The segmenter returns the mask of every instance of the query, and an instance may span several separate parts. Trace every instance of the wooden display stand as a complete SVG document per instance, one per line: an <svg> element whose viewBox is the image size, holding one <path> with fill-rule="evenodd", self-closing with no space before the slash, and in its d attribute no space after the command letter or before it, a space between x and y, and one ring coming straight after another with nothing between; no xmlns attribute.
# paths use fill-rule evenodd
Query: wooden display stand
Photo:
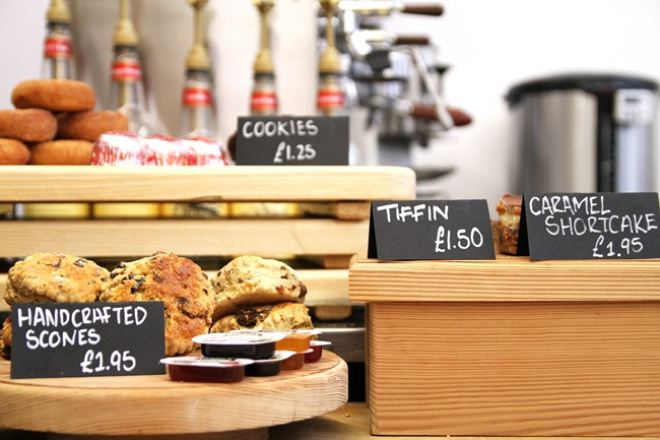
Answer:
<svg viewBox="0 0 660 440"><path fill-rule="evenodd" d="M268 427L311 418L334 410L345 404L348 395L347 364L331 352L325 352L318 363L307 364L300 370L283 372L276 376L263 378L249 377L238 383L228 384L173 382L166 375L80 378L30 379L13 380L9 378L10 364L4 360L0 360L0 428L5 428L56 433L48 436L49 440L66 439L70 440L115 439L127 440L136 438L158 440L176 439L211 440L267 440Z"/></svg>
<svg viewBox="0 0 660 440"><path fill-rule="evenodd" d="M88 257L140 258L161 250L187 256L232 256L246 254L265 256L293 255L321 259L326 270L302 270L299 275L308 288L307 304L348 303L348 265L354 255L367 249L369 208L370 200L415 199L415 175L412 170L400 167L293 166L173 167L15 166L4 166L0 175L0 203L53 202L98 202L111 203L144 202L182 203L191 202L292 202L316 205L315 214L326 213L326 217L258 218L144 218L77 220L0 220L0 257L23 257L33 253L51 251Z"/></svg>
<svg viewBox="0 0 660 440"><path fill-rule="evenodd" d="M349 276L350 300L368 303L368 402L372 435L519 436L660 436L660 260L560 261L532 262L526 257L499 256L495 261L436 261L390 262L363 259L352 266Z"/></svg>

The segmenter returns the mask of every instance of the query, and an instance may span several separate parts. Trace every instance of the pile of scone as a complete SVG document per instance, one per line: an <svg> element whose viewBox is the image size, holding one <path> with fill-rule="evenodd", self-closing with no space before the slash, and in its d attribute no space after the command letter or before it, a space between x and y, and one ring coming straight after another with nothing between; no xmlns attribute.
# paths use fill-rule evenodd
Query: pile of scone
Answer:
<svg viewBox="0 0 660 440"><path fill-rule="evenodd" d="M111 272L88 259L56 253L37 253L18 262L9 270L4 297L8 304L56 302L61 303L154 301L163 301L165 306L165 351L167 356L186 354L195 349L192 337L209 332L224 332L236 329L271 329L284 330L313 328L307 307L303 303L307 289L292 268L280 261L253 256L236 257L210 278L193 260L170 253L159 252L134 261L119 263ZM4 322L0 347L4 357L9 357L11 342L11 317Z"/></svg>
<svg viewBox="0 0 660 440"><path fill-rule="evenodd" d="M0 165L22 165L26 164L45 165L90 165L93 143L103 133L115 130L128 130L128 120L126 116L117 111L94 111L96 96L94 90L85 82L73 80L47 79L22 81L13 88L11 99L15 109L0 110Z"/></svg>

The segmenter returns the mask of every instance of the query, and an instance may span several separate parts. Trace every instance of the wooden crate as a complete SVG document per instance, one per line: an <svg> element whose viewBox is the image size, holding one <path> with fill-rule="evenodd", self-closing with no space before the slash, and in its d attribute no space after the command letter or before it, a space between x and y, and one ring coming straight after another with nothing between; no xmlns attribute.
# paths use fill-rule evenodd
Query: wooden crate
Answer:
<svg viewBox="0 0 660 440"><path fill-rule="evenodd" d="M615 437L660 436L660 260L530 262L527 258L499 256L495 261L446 261L386 262L361 259L349 269L349 299L368 303L368 363L370 426L375 435L521 436L608 436Z"/></svg>
<svg viewBox="0 0 660 440"><path fill-rule="evenodd" d="M348 303L348 264L353 255L366 250L368 238L368 205L371 200L410 199L415 198L415 175L412 170L400 167L370 167L294 166L272 167L243 166L227 167L126 167L4 166L0 175L0 203L53 202L100 202L109 203L142 202L182 203L193 202L291 202L322 205L328 216L277 218L186 218L59 220L0 220L0 257L23 257L36 252L53 251L91 258L138 258L161 250L192 257L233 256L247 254L266 256L290 255L323 261L322 270L306 269L299 272L301 278L308 286L307 304Z"/></svg>

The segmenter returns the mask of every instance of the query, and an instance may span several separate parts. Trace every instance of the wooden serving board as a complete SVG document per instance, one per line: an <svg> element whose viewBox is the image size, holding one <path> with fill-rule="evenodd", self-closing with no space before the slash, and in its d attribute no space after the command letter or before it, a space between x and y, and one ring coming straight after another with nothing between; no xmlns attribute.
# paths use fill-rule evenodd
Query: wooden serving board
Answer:
<svg viewBox="0 0 660 440"><path fill-rule="evenodd" d="M0 428L59 433L56 438L96 438L100 436L115 436L119 438L133 438L130 436L160 436L164 438L263 439L264 428L306 419L327 413L344 405L347 400L347 364L331 352L324 351L322 359L316 363L307 364L300 370L283 372L276 376L263 378L247 377L239 383L225 384L174 382L166 375L80 378L30 379L13 380L9 378L10 363L4 360L0 361ZM226 433L212 437L207 433Z"/></svg>

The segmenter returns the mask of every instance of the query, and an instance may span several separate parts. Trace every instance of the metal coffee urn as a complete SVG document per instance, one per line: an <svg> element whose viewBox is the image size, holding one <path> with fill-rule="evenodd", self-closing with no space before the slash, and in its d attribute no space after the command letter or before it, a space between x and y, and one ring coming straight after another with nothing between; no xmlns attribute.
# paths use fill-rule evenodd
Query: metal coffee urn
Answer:
<svg viewBox="0 0 660 440"><path fill-rule="evenodd" d="M629 76L581 74L546 77L521 83L509 89L506 99L513 113L518 137L515 185L518 192L622 192L654 191L658 181L657 156L658 152L654 137L657 121L658 83L648 79Z"/></svg>

